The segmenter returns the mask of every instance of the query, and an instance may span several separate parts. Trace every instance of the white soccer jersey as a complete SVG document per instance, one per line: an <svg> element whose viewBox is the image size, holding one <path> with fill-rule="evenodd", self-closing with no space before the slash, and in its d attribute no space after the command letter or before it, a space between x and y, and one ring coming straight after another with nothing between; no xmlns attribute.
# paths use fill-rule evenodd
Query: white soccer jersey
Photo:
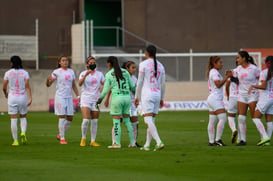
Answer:
<svg viewBox="0 0 273 181"><path fill-rule="evenodd" d="M75 75L73 70L68 68L69 69L58 68L53 71L52 75L51 75L54 80L56 80L56 95L63 98L68 98L72 97L72 84L75 79Z"/></svg>
<svg viewBox="0 0 273 181"><path fill-rule="evenodd" d="M132 75L131 77L133 82L136 88L137 84L137 80L136 76ZM133 92L131 90L131 98L133 104L134 102L135 96Z"/></svg>
<svg viewBox="0 0 273 181"><path fill-rule="evenodd" d="M229 92L229 97L236 97L237 99L239 92L239 85L233 82L232 83L229 79L230 83ZM232 73L233 71L233 76L236 76L236 69L233 69Z"/></svg>
<svg viewBox="0 0 273 181"><path fill-rule="evenodd" d="M141 90L142 95L140 96L144 97L144 96L146 97L150 95L151 94L161 96L161 84L166 80L163 80L162 75L165 75L165 70L163 65L158 61L157 62L157 75L156 79L154 75L155 74L154 67L154 60L152 59L148 59L140 63L139 68L139 74L143 74L145 75L144 77L142 91Z"/></svg>
<svg viewBox="0 0 273 181"><path fill-rule="evenodd" d="M91 74L87 75L82 86L81 91L81 96L87 97L91 99L97 101L98 98L100 94L100 88L101 86L104 82L104 76L101 72L96 70L91 76ZM86 70L82 72L81 71L79 78L79 80L83 78L86 73L87 70Z"/></svg>
<svg viewBox="0 0 273 181"><path fill-rule="evenodd" d="M216 81L220 80L220 82L223 78L219 72L219 71L213 68L213 69L210 70L209 74L209 78L208 83L209 91L210 95L212 95L216 97L218 99L223 99L223 85L221 88L217 88L215 84L215 80Z"/></svg>
<svg viewBox="0 0 273 181"><path fill-rule="evenodd" d="M28 72L23 69L15 69L13 68L6 72L4 76L4 80L8 80L9 84L9 95L24 95L26 91L25 90L25 80L27 80L29 79L29 75Z"/></svg>
<svg viewBox="0 0 273 181"><path fill-rule="evenodd" d="M260 94L259 96L259 100L264 100L273 99L273 77L271 77L271 78L268 82L267 80L267 85L265 90L261 90L261 89L259 90ZM260 82L262 81L266 81L267 77L268 69L263 70L260 74L260 78L259 80Z"/></svg>
<svg viewBox="0 0 273 181"><path fill-rule="evenodd" d="M255 85L257 83L257 79L259 78L260 71L257 66L253 65L254 64L250 64L245 68L241 66L241 65L236 68L236 72L237 72L235 76L236 77L239 79L239 95L246 97L248 96L248 92L249 88L251 85ZM257 91L255 88L253 91L254 95Z"/></svg>

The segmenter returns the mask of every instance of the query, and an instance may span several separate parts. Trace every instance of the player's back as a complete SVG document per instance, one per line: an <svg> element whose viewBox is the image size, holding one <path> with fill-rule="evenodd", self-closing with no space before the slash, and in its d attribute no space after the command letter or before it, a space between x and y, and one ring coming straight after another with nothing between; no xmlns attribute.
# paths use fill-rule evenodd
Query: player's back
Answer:
<svg viewBox="0 0 273 181"><path fill-rule="evenodd" d="M25 80L28 79L29 79L29 74L23 69L11 69L5 73L4 79L9 81L9 92L15 95L21 95L25 93Z"/></svg>

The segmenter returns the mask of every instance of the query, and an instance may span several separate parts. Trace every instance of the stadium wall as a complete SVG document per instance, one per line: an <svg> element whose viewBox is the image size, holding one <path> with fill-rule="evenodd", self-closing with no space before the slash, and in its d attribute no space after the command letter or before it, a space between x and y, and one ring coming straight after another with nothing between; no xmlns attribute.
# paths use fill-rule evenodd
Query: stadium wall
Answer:
<svg viewBox="0 0 273 181"><path fill-rule="evenodd" d="M29 108L30 111L45 111L49 110L49 99L54 98L55 94L55 82L51 87L47 88L45 83L47 76L51 74L52 70L41 70L37 71L33 70L28 70L30 74L30 84L32 91L33 102ZM195 101L206 100L208 93L207 82L166 82L166 92L165 101ZM7 100L1 90L0 95L0 112L7 112ZM0 76L3 77L5 70L1 69L0 72ZM0 80L1 89L3 84L3 79L2 77ZM78 77L79 73L77 71L76 76ZM79 90L81 88L78 86ZM102 105L102 109L104 108ZM77 84L78 85L78 81Z"/></svg>

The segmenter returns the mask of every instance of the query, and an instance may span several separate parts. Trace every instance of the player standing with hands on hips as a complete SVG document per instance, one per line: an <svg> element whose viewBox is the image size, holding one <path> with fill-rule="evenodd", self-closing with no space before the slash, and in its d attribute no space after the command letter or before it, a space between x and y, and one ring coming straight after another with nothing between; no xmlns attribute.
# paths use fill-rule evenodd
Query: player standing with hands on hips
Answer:
<svg viewBox="0 0 273 181"><path fill-rule="evenodd" d="M157 129L155 125L155 117L158 113L159 107L163 107L164 103L163 98L164 100L165 88L165 71L164 67L156 58L156 47L150 44L146 49L145 54L146 58L147 59L140 63L139 68L139 72L137 86L135 96L135 105L137 106L141 99L141 105L142 113L144 117L144 121L147 125L147 129L146 142L144 146L139 149L147 151L151 150L150 149L150 144L153 137L156 141L156 145L154 151L160 150L164 148L164 145L159 136Z"/></svg>
<svg viewBox="0 0 273 181"><path fill-rule="evenodd" d="M18 112L20 115L20 119L21 133L20 135L22 144L26 144L27 142L26 134L27 126L27 118L26 120L27 112L27 108L32 102L31 87L30 89L29 82L29 76L28 72L23 69L22 62L21 58L18 56L12 56L10 60L11 64L11 69L5 73L4 77L3 90L4 93L6 98L8 98L8 114L10 115L11 123L11 129L13 140L12 146L19 146L18 138L17 125L17 116ZM7 85L9 89L7 91Z"/></svg>
<svg viewBox="0 0 273 181"><path fill-rule="evenodd" d="M47 87L51 86L54 81L56 80L56 90L54 107L55 113L59 118L58 129L59 127L59 134L57 135L57 139L60 140L60 144L68 144L65 140L65 133L68 129L73 119L74 111L73 106L73 102L72 89L78 98L80 98L79 95L78 90L75 83L75 75L73 70L69 68L69 64L68 59L66 56L61 56L58 60L57 69L55 69L51 75L47 77L46 83Z"/></svg>

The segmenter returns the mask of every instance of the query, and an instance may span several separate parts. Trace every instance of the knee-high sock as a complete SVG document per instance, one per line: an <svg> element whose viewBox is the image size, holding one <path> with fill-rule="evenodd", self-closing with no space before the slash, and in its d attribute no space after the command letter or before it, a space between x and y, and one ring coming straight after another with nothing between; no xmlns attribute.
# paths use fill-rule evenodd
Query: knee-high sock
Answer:
<svg viewBox="0 0 273 181"><path fill-rule="evenodd" d="M86 139L87 132L89 121L90 123L90 119L83 119L81 127L82 135L82 139Z"/></svg>
<svg viewBox="0 0 273 181"><path fill-rule="evenodd" d="M217 116L215 115L209 115L209 122L208 126L207 130L208 128L208 133L209 141L210 143L214 143L215 142L214 137L215 127L214 129L215 125Z"/></svg>
<svg viewBox="0 0 273 181"><path fill-rule="evenodd" d="M257 129L259 132L261 136L261 138L268 138L268 136L265 130L263 123L262 124L261 119L257 118L254 118L252 119L254 123L255 124Z"/></svg>
<svg viewBox="0 0 273 181"><path fill-rule="evenodd" d="M224 129L226 121L226 113L222 113L217 115L219 121L218 122L217 126L216 141L220 140L222 136Z"/></svg>
<svg viewBox="0 0 273 181"><path fill-rule="evenodd" d="M267 122L267 133L269 138L271 138L273 129L273 123L271 122Z"/></svg>
<svg viewBox="0 0 273 181"><path fill-rule="evenodd" d="M64 126L65 132L69 129L72 121L65 120L65 122Z"/></svg>
<svg viewBox="0 0 273 181"><path fill-rule="evenodd" d="M120 145L121 143L120 144L121 132L120 119L113 119L114 132L115 144Z"/></svg>
<svg viewBox="0 0 273 181"><path fill-rule="evenodd" d="M148 129L150 133L155 140L158 146L161 142L161 140L158 134L157 129L153 121L153 120L152 116L146 116L148 117L144 117L144 120L147 125L148 125Z"/></svg>
<svg viewBox="0 0 273 181"><path fill-rule="evenodd" d="M138 127L139 121L137 121L132 123L131 122L133 129L134 135L134 139L137 140L138 132Z"/></svg>
<svg viewBox="0 0 273 181"><path fill-rule="evenodd" d="M152 139L152 136L150 132L149 131L148 127L147 126L146 135L146 144L145 142L144 147L149 147ZM155 125L155 117L152 117L152 120Z"/></svg>
<svg viewBox="0 0 273 181"><path fill-rule="evenodd" d="M244 141L245 143L246 141L246 116L244 115L239 115L238 118L238 122L239 134L240 140Z"/></svg>
<svg viewBox="0 0 273 181"><path fill-rule="evenodd" d="M14 140L18 140L18 134L17 131L18 133L17 122L17 118L11 118L11 130L12 136Z"/></svg>
<svg viewBox="0 0 273 181"><path fill-rule="evenodd" d="M58 123L60 138L61 136L61 140L64 140L65 138L65 121L67 121L63 118L59 118L59 125Z"/></svg>
<svg viewBox="0 0 273 181"><path fill-rule="evenodd" d="M228 116L228 120L229 126L233 133L236 129L235 118L235 117Z"/></svg>
<svg viewBox="0 0 273 181"><path fill-rule="evenodd" d="M133 128L131 121L130 123L130 118L129 117L127 118L123 118L123 121L127 129L129 135L130 143L130 144L134 145L136 141L135 140Z"/></svg>
<svg viewBox="0 0 273 181"><path fill-rule="evenodd" d="M26 133L27 127L27 120L24 116L24 118L20 118L21 134L22 133Z"/></svg>
<svg viewBox="0 0 273 181"><path fill-rule="evenodd" d="M90 130L91 134L91 142L95 141L96 139L97 131L98 123L98 119L92 119L91 122L91 126Z"/></svg>

